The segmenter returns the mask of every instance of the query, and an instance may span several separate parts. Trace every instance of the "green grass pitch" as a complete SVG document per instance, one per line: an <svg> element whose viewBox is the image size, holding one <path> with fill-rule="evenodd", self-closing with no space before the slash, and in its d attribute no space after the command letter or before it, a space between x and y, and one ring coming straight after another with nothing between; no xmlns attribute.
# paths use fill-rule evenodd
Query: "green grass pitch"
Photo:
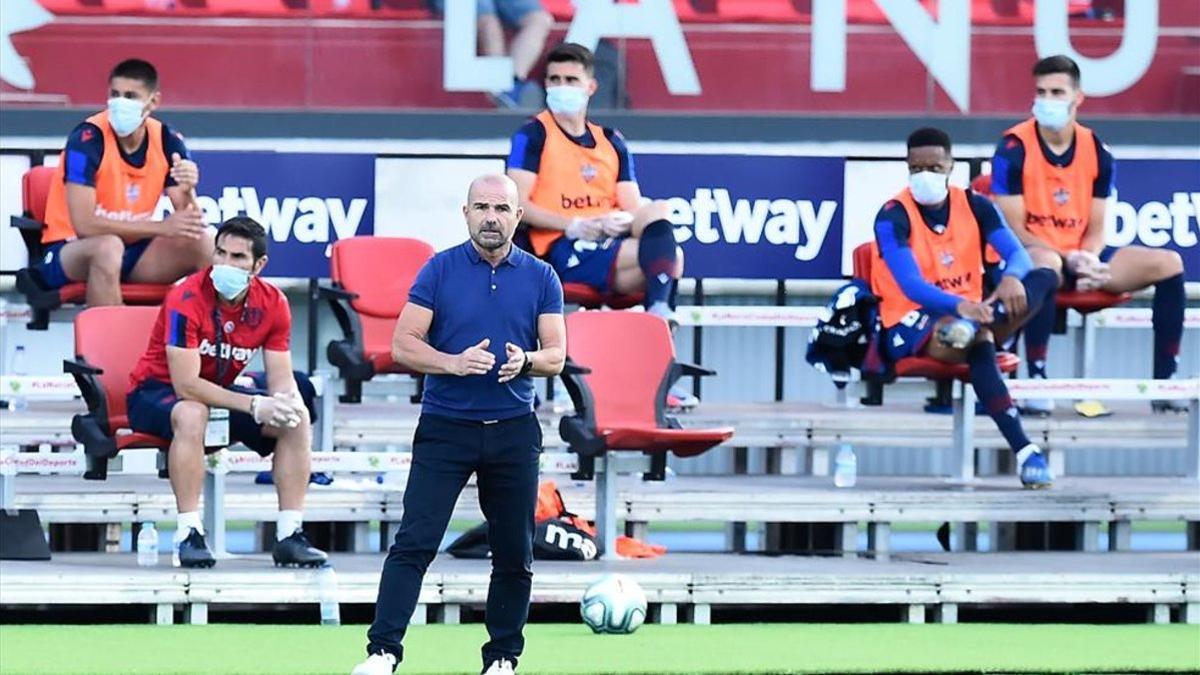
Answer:
<svg viewBox="0 0 1200 675"><path fill-rule="evenodd" d="M582 625L533 624L527 628L527 646L518 671L523 675L704 673L708 674L858 672L1073 672L1184 671L1200 669L1200 625L1053 625L755 624L644 626L632 636L594 636ZM103 625L81 626L0 626L0 674L34 674L155 675L186 674L256 675L347 674L363 655L365 626L340 627L226 624L202 626ZM487 633L481 624L414 626L409 633L401 674L467 674L479 672L478 650Z"/></svg>

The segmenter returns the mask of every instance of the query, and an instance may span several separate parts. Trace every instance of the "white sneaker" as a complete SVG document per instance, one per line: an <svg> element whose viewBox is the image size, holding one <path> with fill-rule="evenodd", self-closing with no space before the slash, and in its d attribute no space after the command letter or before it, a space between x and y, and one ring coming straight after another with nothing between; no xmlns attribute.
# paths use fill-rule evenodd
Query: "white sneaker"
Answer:
<svg viewBox="0 0 1200 675"><path fill-rule="evenodd" d="M485 671L484 675L515 675L514 665L508 659L499 659L491 664L489 668Z"/></svg>
<svg viewBox="0 0 1200 675"><path fill-rule="evenodd" d="M667 407L671 409L682 409L687 410L695 407L699 405L700 401L683 382L676 382L669 390L667 398Z"/></svg>
<svg viewBox="0 0 1200 675"><path fill-rule="evenodd" d="M350 675L392 675L397 662L395 656L389 653L378 653L371 655L364 661L356 666ZM512 673L511 668L508 672Z"/></svg>

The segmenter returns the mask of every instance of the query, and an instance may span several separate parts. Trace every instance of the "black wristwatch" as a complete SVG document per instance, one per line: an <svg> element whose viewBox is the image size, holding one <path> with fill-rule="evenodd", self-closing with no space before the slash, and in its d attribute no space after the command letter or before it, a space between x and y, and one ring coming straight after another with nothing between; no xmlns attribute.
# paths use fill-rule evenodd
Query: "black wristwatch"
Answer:
<svg viewBox="0 0 1200 675"><path fill-rule="evenodd" d="M531 358L529 356L527 351L523 353L524 358L524 362L519 372L519 376L524 376L529 374L533 367L533 363Z"/></svg>

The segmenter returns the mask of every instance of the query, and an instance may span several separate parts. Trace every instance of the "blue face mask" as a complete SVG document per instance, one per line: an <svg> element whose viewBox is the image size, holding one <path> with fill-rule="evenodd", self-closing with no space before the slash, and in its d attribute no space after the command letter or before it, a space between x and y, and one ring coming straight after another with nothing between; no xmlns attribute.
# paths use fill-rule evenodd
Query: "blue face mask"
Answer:
<svg viewBox="0 0 1200 675"><path fill-rule="evenodd" d="M1032 108L1032 113L1040 126L1056 131L1063 129L1069 124L1071 114L1070 110L1071 102L1041 98L1036 98Z"/></svg>
<svg viewBox="0 0 1200 675"><path fill-rule="evenodd" d="M108 100L107 107L110 125L117 136L122 137L128 136L135 132L142 123L144 106L143 101L121 97L115 97Z"/></svg>
<svg viewBox="0 0 1200 675"><path fill-rule="evenodd" d="M249 271L228 265L217 264L212 267L211 278L214 286L219 295L226 299L231 301L248 288L250 277Z"/></svg>
<svg viewBox="0 0 1200 675"><path fill-rule="evenodd" d="M565 114L576 114L584 110L587 104L589 96L586 90L580 87L561 85L546 88L546 101L547 107L552 113Z"/></svg>

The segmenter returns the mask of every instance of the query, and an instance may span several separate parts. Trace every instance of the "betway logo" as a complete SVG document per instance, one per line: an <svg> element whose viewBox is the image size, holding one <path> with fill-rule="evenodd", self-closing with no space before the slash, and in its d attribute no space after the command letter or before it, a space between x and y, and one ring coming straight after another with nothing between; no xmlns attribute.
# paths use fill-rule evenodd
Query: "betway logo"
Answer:
<svg viewBox="0 0 1200 675"><path fill-rule="evenodd" d="M1188 248L1197 246L1200 229L1200 192L1180 192L1174 192L1170 202L1149 201L1136 208L1129 202L1120 201L1119 196L1114 194L1115 205L1110 202L1105 224L1106 244L1113 246L1126 246L1138 241L1142 244L1151 247L1163 247L1173 242L1178 248Z"/></svg>
<svg viewBox="0 0 1200 675"><path fill-rule="evenodd" d="M258 350L245 347L233 347L228 343L222 342L220 345L220 354L219 358L226 360L232 360L244 364L250 361L254 354ZM199 351L202 356L206 356L212 358L218 358L218 352L217 347L206 338L201 341L199 347Z"/></svg>
<svg viewBox="0 0 1200 675"><path fill-rule="evenodd" d="M331 242L331 228L337 240L355 236L368 204L368 198L355 198L347 201L340 198L311 196L259 197L256 188L249 186L237 187L225 186L219 198L199 196L198 201L207 223L217 225L232 217L243 214L261 223L275 242L284 242L292 238L302 243ZM158 218L171 211L170 202L165 196L159 201Z"/></svg>
<svg viewBox="0 0 1200 675"><path fill-rule="evenodd" d="M681 243L694 237L701 244L713 244L722 240L731 244L739 243L756 244L764 240L770 245L795 246L794 256L797 260L808 261L815 259L820 252L838 206L835 200L822 200L817 206L810 200L771 199L732 199L726 188L697 188L691 200L677 197L667 200L671 210L670 220L676 225L675 232L677 241Z"/></svg>

